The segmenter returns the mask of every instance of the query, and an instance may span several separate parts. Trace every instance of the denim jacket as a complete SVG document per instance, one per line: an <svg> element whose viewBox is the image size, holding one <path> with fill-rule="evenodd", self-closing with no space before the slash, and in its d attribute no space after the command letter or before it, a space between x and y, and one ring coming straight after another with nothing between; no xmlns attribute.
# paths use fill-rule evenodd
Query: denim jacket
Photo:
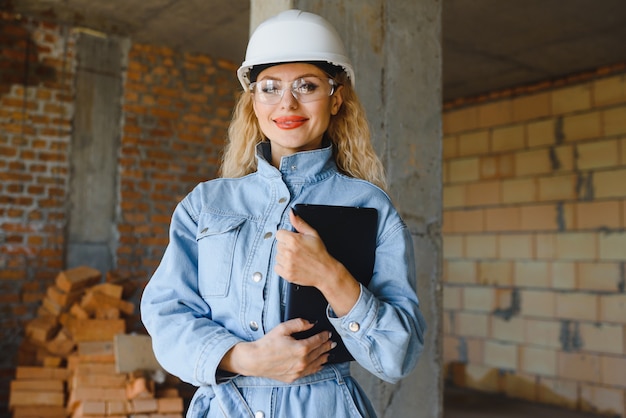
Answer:
<svg viewBox="0 0 626 418"><path fill-rule="evenodd" d="M142 321L152 338L155 355L165 369L182 380L198 387L188 411L187 417L368 417L376 416L364 393L350 376L348 363L328 365L320 372L288 384L270 379L231 375L217 369L221 359L237 342L257 340L281 322L285 306L286 282L274 272L276 249L275 233L280 229L292 230L288 215L290 208L297 203L374 207L379 213L376 256L373 276L368 287L362 286L358 301L346 316L328 318L357 362L370 372L387 382L396 382L412 371L423 349L425 325L414 288L416 278L414 256L410 233L386 194L371 183L341 174L334 163L332 146L283 157L278 170L269 163L269 143L257 146L258 171L241 178L221 178L201 183L178 204L173 214L170 227L170 240L159 266L145 288L141 302Z"/></svg>

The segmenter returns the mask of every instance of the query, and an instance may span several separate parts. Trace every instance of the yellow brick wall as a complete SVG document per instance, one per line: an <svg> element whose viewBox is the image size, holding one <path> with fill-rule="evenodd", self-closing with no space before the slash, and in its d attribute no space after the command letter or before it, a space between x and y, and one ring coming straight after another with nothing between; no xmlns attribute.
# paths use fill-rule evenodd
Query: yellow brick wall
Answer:
<svg viewBox="0 0 626 418"><path fill-rule="evenodd" d="M444 113L443 163L444 319L444 361L448 378L455 384L533 401L614 416L626 416L626 72L557 84L523 94L448 108Z"/></svg>

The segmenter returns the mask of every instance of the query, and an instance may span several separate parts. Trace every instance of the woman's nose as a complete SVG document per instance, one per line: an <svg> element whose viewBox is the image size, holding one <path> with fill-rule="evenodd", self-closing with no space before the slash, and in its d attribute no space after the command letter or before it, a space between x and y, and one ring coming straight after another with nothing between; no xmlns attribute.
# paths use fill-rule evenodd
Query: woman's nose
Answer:
<svg viewBox="0 0 626 418"><path fill-rule="evenodd" d="M299 102L298 101L293 90L292 89L288 89L286 90L285 90L281 98L281 106L287 108L295 108L297 107Z"/></svg>

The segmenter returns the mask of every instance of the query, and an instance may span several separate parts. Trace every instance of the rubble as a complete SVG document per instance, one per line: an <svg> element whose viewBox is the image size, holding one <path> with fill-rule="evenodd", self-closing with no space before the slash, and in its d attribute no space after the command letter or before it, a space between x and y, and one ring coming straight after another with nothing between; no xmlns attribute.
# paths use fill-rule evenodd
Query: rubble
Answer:
<svg viewBox="0 0 626 418"><path fill-rule="evenodd" d="M102 418L106 417L183 418L184 403L177 387L178 379L168 375L163 383L154 381L152 370L118 371L116 365L115 335L126 334L126 319L136 311L134 304L124 299L132 288L130 281L109 272L103 284L101 272L90 267L81 266L58 273L54 285L49 287L35 318L25 325L25 338L20 350L15 378L11 383L9 405L13 418Z"/></svg>

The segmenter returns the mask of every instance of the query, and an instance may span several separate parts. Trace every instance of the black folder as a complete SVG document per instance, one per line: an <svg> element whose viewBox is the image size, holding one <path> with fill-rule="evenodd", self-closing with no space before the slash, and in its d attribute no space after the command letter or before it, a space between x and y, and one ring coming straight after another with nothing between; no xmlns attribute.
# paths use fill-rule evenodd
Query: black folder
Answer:
<svg viewBox="0 0 626 418"><path fill-rule="evenodd" d="M373 274L376 246L378 215L377 209L372 208L306 204L296 204L293 211L316 230L324 243L330 255L340 261L355 278L367 288ZM289 282L287 293L285 316L285 320L296 318L303 318L315 323L314 328L292 335L298 339L306 338L325 330L332 332L332 340L337 342L337 346L330 352L328 363L336 363L354 360L341 339L330 323L326 315L327 301L319 290L314 287L296 285Z"/></svg>

